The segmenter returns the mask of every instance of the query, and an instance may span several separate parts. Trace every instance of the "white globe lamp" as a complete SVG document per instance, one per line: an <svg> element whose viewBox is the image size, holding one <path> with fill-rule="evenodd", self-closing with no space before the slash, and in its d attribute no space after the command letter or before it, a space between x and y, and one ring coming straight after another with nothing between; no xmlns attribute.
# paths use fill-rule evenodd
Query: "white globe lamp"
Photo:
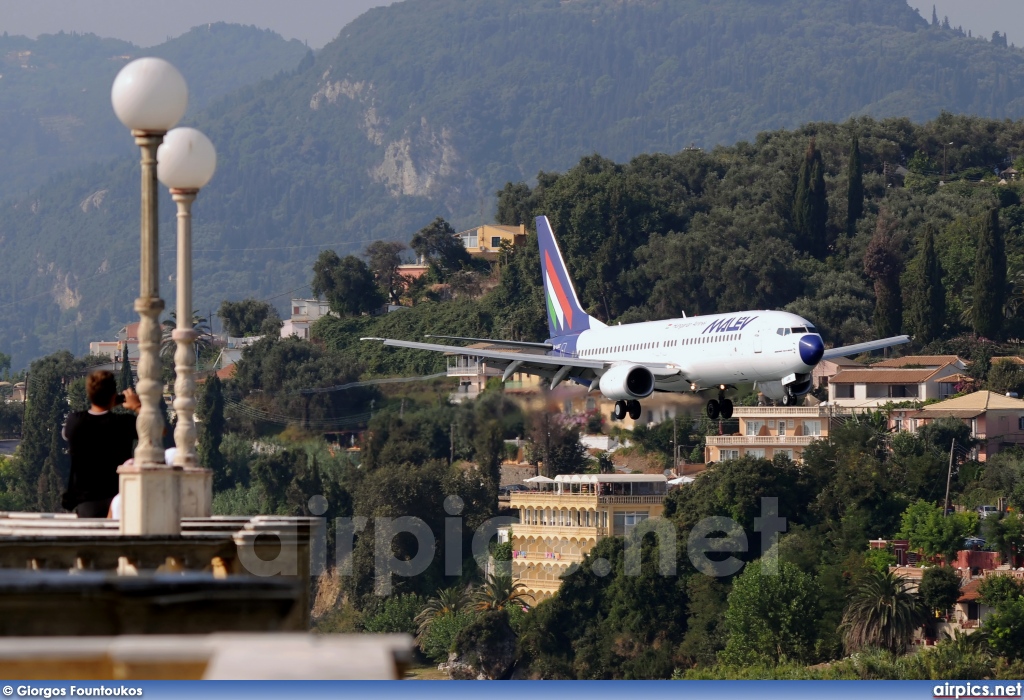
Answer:
<svg viewBox="0 0 1024 700"><path fill-rule="evenodd" d="M121 122L131 130L152 133L163 133L175 126L185 114L188 104L188 90L185 80L179 71L166 60L154 57L144 57L131 62L121 69L112 85L111 98L115 113Z"/></svg>
<svg viewBox="0 0 1024 700"><path fill-rule="evenodd" d="M210 140L199 130L188 127L180 127L171 130L165 135L164 140L157 152L157 172L159 180L171 190L199 190L209 182L215 172L217 159L215 148Z"/></svg>

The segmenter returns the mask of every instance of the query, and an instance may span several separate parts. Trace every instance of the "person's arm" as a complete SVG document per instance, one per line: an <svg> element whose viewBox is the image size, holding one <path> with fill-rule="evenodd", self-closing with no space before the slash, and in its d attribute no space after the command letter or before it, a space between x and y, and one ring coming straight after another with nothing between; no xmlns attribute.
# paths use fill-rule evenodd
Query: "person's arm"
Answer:
<svg viewBox="0 0 1024 700"><path fill-rule="evenodd" d="M125 408L134 412L137 414L141 408L141 402L136 392L131 388L127 388L124 392L125 400L123 404Z"/></svg>

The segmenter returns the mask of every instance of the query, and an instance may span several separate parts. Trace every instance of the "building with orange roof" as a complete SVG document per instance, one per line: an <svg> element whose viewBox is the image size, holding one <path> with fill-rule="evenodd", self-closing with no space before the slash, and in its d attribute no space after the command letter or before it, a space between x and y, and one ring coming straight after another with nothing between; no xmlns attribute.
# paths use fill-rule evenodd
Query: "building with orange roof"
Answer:
<svg viewBox="0 0 1024 700"><path fill-rule="evenodd" d="M897 409L891 412L889 419L890 428L897 431L914 431L932 421L944 418L956 418L970 426L972 438L978 441L975 458L982 462L1006 447L1024 445L1024 401L986 390L967 394L918 408L910 407Z"/></svg>
<svg viewBox="0 0 1024 700"><path fill-rule="evenodd" d="M829 402L840 407L852 409L870 409L893 403L945 399L957 393L957 384L948 378L954 375L961 375L967 364L955 355L945 356L910 356L888 360L861 369L843 369L829 380Z"/></svg>

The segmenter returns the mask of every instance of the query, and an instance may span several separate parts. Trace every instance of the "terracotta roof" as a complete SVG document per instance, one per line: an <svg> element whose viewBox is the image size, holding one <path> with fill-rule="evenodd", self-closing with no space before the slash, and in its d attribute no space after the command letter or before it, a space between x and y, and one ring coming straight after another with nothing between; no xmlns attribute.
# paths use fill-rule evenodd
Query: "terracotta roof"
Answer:
<svg viewBox="0 0 1024 700"><path fill-rule="evenodd" d="M873 367L902 368L915 365L922 367L939 368L958 361L962 361L957 355L922 355L920 356L912 355L884 360L873 365Z"/></svg>
<svg viewBox="0 0 1024 700"><path fill-rule="evenodd" d="M979 590L981 579L979 578L975 578L965 584L961 587L960 594L957 602L972 602L977 600L980 596Z"/></svg>
<svg viewBox="0 0 1024 700"><path fill-rule="evenodd" d="M977 417L985 413L985 409L945 409L938 411L933 411L929 412L922 409L913 414L914 417L929 419L930 418L949 417L965 419Z"/></svg>
<svg viewBox="0 0 1024 700"><path fill-rule="evenodd" d="M839 367L864 367L863 363L857 362L857 361L847 357L835 357L821 361L824 363L831 363Z"/></svg>
<svg viewBox="0 0 1024 700"><path fill-rule="evenodd" d="M998 362L1010 362L1014 364L1020 365L1024 365L1024 358L1017 356L1002 356L998 357L992 357L989 362L994 365Z"/></svg>
<svg viewBox="0 0 1024 700"><path fill-rule="evenodd" d="M921 414L936 413L948 414L950 410L972 410L980 412L987 410L1017 410L1024 411L1024 400L1007 397L1001 394L985 390L971 393L926 406L922 408Z"/></svg>
<svg viewBox="0 0 1024 700"><path fill-rule="evenodd" d="M941 379L947 383L975 383L977 379L961 373L946 376Z"/></svg>
<svg viewBox="0 0 1024 700"><path fill-rule="evenodd" d="M221 379L224 380L232 379L236 373L236 364L231 364L221 369L216 372L216 376Z"/></svg>
<svg viewBox="0 0 1024 700"><path fill-rule="evenodd" d="M858 384L917 384L927 381L939 370L935 369L854 369L852 370L843 370L838 373L829 381L833 384L841 383Z"/></svg>

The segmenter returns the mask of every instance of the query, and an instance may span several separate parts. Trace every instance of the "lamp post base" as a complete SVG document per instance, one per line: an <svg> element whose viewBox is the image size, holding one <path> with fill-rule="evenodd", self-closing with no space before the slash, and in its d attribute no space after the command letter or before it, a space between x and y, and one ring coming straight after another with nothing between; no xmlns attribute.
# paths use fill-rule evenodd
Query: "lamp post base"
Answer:
<svg viewBox="0 0 1024 700"><path fill-rule="evenodd" d="M119 490L121 502L120 535L180 535L180 530L182 484L181 479L182 471L179 467L141 465L130 462L118 468L120 486Z"/></svg>
<svg viewBox="0 0 1024 700"><path fill-rule="evenodd" d="M180 506L182 518L209 518L212 514L212 470L199 467L184 467L180 473Z"/></svg>

